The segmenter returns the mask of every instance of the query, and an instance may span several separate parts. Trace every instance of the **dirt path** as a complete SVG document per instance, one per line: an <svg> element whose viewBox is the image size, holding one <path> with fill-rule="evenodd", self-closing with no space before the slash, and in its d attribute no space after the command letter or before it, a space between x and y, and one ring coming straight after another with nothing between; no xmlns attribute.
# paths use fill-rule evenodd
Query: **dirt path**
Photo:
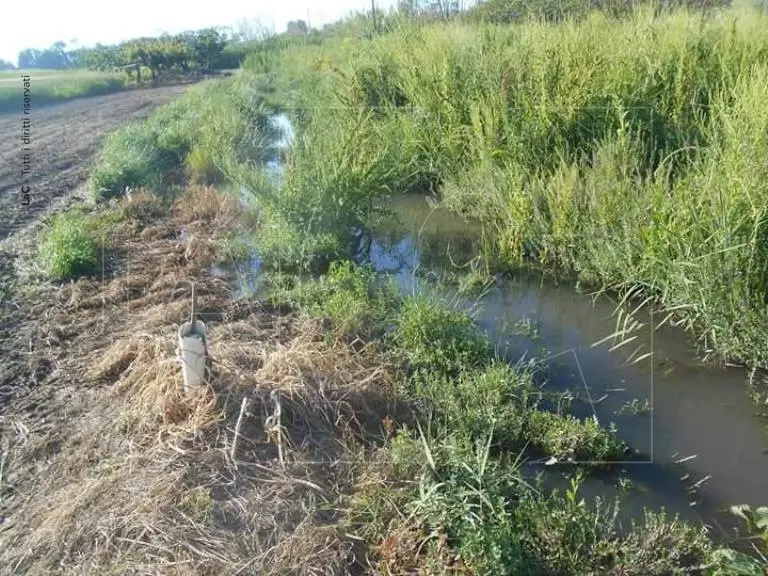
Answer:
<svg viewBox="0 0 768 576"><path fill-rule="evenodd" d="M186 86L170 86L151 89L130 91L97 97L78 99L60 104L33 109L31 114L30 143L31 161L29 182L31 201L29 206L22 206L21 186L26 178L21 177L22 164L21 149L21 114L0 115L0 134L8 135L0 143L0 245L10 236L41 217L55 205L55 201L72 193L84 180L90 163L105 135L123 123L146 117L154 108L178 96Z"/></svg>

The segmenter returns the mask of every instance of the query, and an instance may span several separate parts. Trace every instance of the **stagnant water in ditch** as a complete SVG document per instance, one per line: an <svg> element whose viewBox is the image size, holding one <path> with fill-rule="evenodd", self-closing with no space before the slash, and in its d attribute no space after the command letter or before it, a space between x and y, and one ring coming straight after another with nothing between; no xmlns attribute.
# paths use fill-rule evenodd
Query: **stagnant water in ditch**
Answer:
<svg viewBox="0 0 768 576"><path fill-rule="evenodd" d="M642 309L633 316L643 325L617 339L606 338L616 331L616 303L607 296L594 297L580 293L571 285L556 285L530 273L520 273L496 283L480 295L464 299L463 305L471 307L477 322L510 358L533 358L546 368L546 385L557 391L569 390L579 397L572 409L579 416L596 417L603 426L615 422L617 434L635 450L637 459L623 463L621 475L631 479L631 488L623 495L621 519L641 518L643 508L664 509L687 520L699 520L714 528L713 537L725 537L735 523L727 508L734 504L768 505L768 440L764 421L756 416L757 410L745 393L746 371L736 368L719 368L699 362L689 338L682 330L658 324L663 316ZM389 205L397 218L372 232L370 246L363 256L381 272L391 275L405 292L412 293L425 289L429 275L441 276L447 269L463 264L480 250L478 228L443 209L431 207L423 195L394 198ZM211 271L234 276L236 294L251 293L257 289L260 262L256 256L251 260ZM581 487L582 496L612 498L620 492L615 476L589 479ZM532 474L545 471L550 485L557 485L572 467L564 463L549 467L543 462L528 462L525 469ZM282 168L278 162L269 168L279 177ZM617 343L632 337L632 343L612 350ZM442 295L453 298L456 294L442 286ZM278 143L279 149L288 146L285 138ZM284 117L275 123L285 129Z"/></svg>
<svg viewBox="0 0 768 576"><path fill-rule="evenodd" d="M664 316L643 309L632 316L642 324L630 333L605 340L616 331L616 303L607 296L595 297L577 292L572 285L557 285L528 272L498 281L478 296L465 299L478 322L509 356L535 358L547 366L547 385L554 390L570 390L582 399L573 406L578 416L596 416L601 424L616 423L618 436L639 452L638 459L622 465L635 489L624 497L626 516L638 516L643 506L666 509L690 520L699 519L723 529L734 524L727 508L734 504L765 505L768 499L768 436L756 408L746 394L747 373L744 369L715 367L698 362L693 345L683 330L660 324ZM392 206L399 224L374 232L369 259L380 270L388 270L405 292L413 293L423 289L425 273L441 275L448 269L463 265L480 250L478 229L442 208L431 208L425 197L411 196L395 199ZM616 491L611 480L591 480L584 485L584 494L609 496ZM632 338L631 343L612 350L618 343ZM543 467L543 463L535 462L528 467Z"/></svg>

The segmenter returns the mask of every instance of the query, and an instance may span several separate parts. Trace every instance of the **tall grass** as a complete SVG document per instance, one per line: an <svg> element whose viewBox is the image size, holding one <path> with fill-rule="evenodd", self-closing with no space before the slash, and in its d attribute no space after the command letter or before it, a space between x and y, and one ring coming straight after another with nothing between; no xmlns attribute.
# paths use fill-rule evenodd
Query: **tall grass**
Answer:
<svg viewBox="0 0 768 576"><path fill-rule="evenodd" d="M183 97L157 110L145 121L127 125L110 135L95 164L92 174L92 191L97 198L108 198L123 195L126 189L144 187L159 190L165 185L186 179L206 183L220 181L236 166L243 164L250 166L260 163L269 155L271 134L261 99L246 79L236 78L206 82L188 89Z"/></svg>
<svg viewBox="0 0 768 576"><path fill-rule="evenodd" d="M373 199L416 189L441 191L449 207L480 219L496 237L495 263L520 264L535 261L595 285L651 297L676 314L701 336L705 347L723 356L761 364L768 364L768 346L761 334L767 318L766 171L768 112L768 16L748 7L708 14L682 9L668 12L644 6L622 21L597 12L582 20L550 24L533 21L510 27L452 24L400 27L371 41L351 38L329 39L320 46L296 47L283 53L271 72L273 86L299 130L299 143L288 162L288 212L299 213L298 206L342 206L359 221ZM253 62L245 61L246 74L258 71Z"/></svg>

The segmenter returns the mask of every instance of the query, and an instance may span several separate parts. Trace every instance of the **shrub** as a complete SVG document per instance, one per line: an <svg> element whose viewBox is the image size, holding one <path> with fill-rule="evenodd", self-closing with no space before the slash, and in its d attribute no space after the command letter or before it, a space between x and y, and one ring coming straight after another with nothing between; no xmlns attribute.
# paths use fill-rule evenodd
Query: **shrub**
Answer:
<svg viewBox="0 0 768 576"><path fill-rule="evenodd" d="M571 415L556 414L544 411L534 410L528 414L525 435L530 442L532 448L545 455L555 457L559 460L591 461L596 462L622 459L626 451L626 446L609 431L601 427L595 420L588 418L581 420Z"/></svg>

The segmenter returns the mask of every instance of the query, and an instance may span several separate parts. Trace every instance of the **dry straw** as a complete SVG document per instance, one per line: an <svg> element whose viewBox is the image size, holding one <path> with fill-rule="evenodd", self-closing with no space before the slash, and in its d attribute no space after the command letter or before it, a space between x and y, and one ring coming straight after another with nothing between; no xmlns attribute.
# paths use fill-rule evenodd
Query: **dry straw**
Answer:
<svg viewBox="0 0 768 576"><path fill-rule="evenodd" d="M3 455L3 493L4 530L0 533L0 572L12 574L309 574L348 573L354 563L366 563L358 540L348 536L342 494L352 492L361 448L380 435L381 420L393 412L390 375L369 349L358 350L340 340L327 342L321 325L308 319L280 316L249 301L232 302L227 284L206 274L204 251L185 257L174 230L189 229L192 240L206 245L214 229L232 217L227 206L217 205L209 190L202 189L167 222L134 228L124 239L131 266L102 281L82 280L63 287L54 297L57 305L44 321L50 334L55 328L63 337L47 349L56 370L28 402L46 406L47 423L27 419L18 428L2 423L3 436L11 439ZM176 328L189 312L188 281L197 283L201 316L209 327L211 374L206 386L190 396L182 395L180 366L176 357Z"/></svg>

